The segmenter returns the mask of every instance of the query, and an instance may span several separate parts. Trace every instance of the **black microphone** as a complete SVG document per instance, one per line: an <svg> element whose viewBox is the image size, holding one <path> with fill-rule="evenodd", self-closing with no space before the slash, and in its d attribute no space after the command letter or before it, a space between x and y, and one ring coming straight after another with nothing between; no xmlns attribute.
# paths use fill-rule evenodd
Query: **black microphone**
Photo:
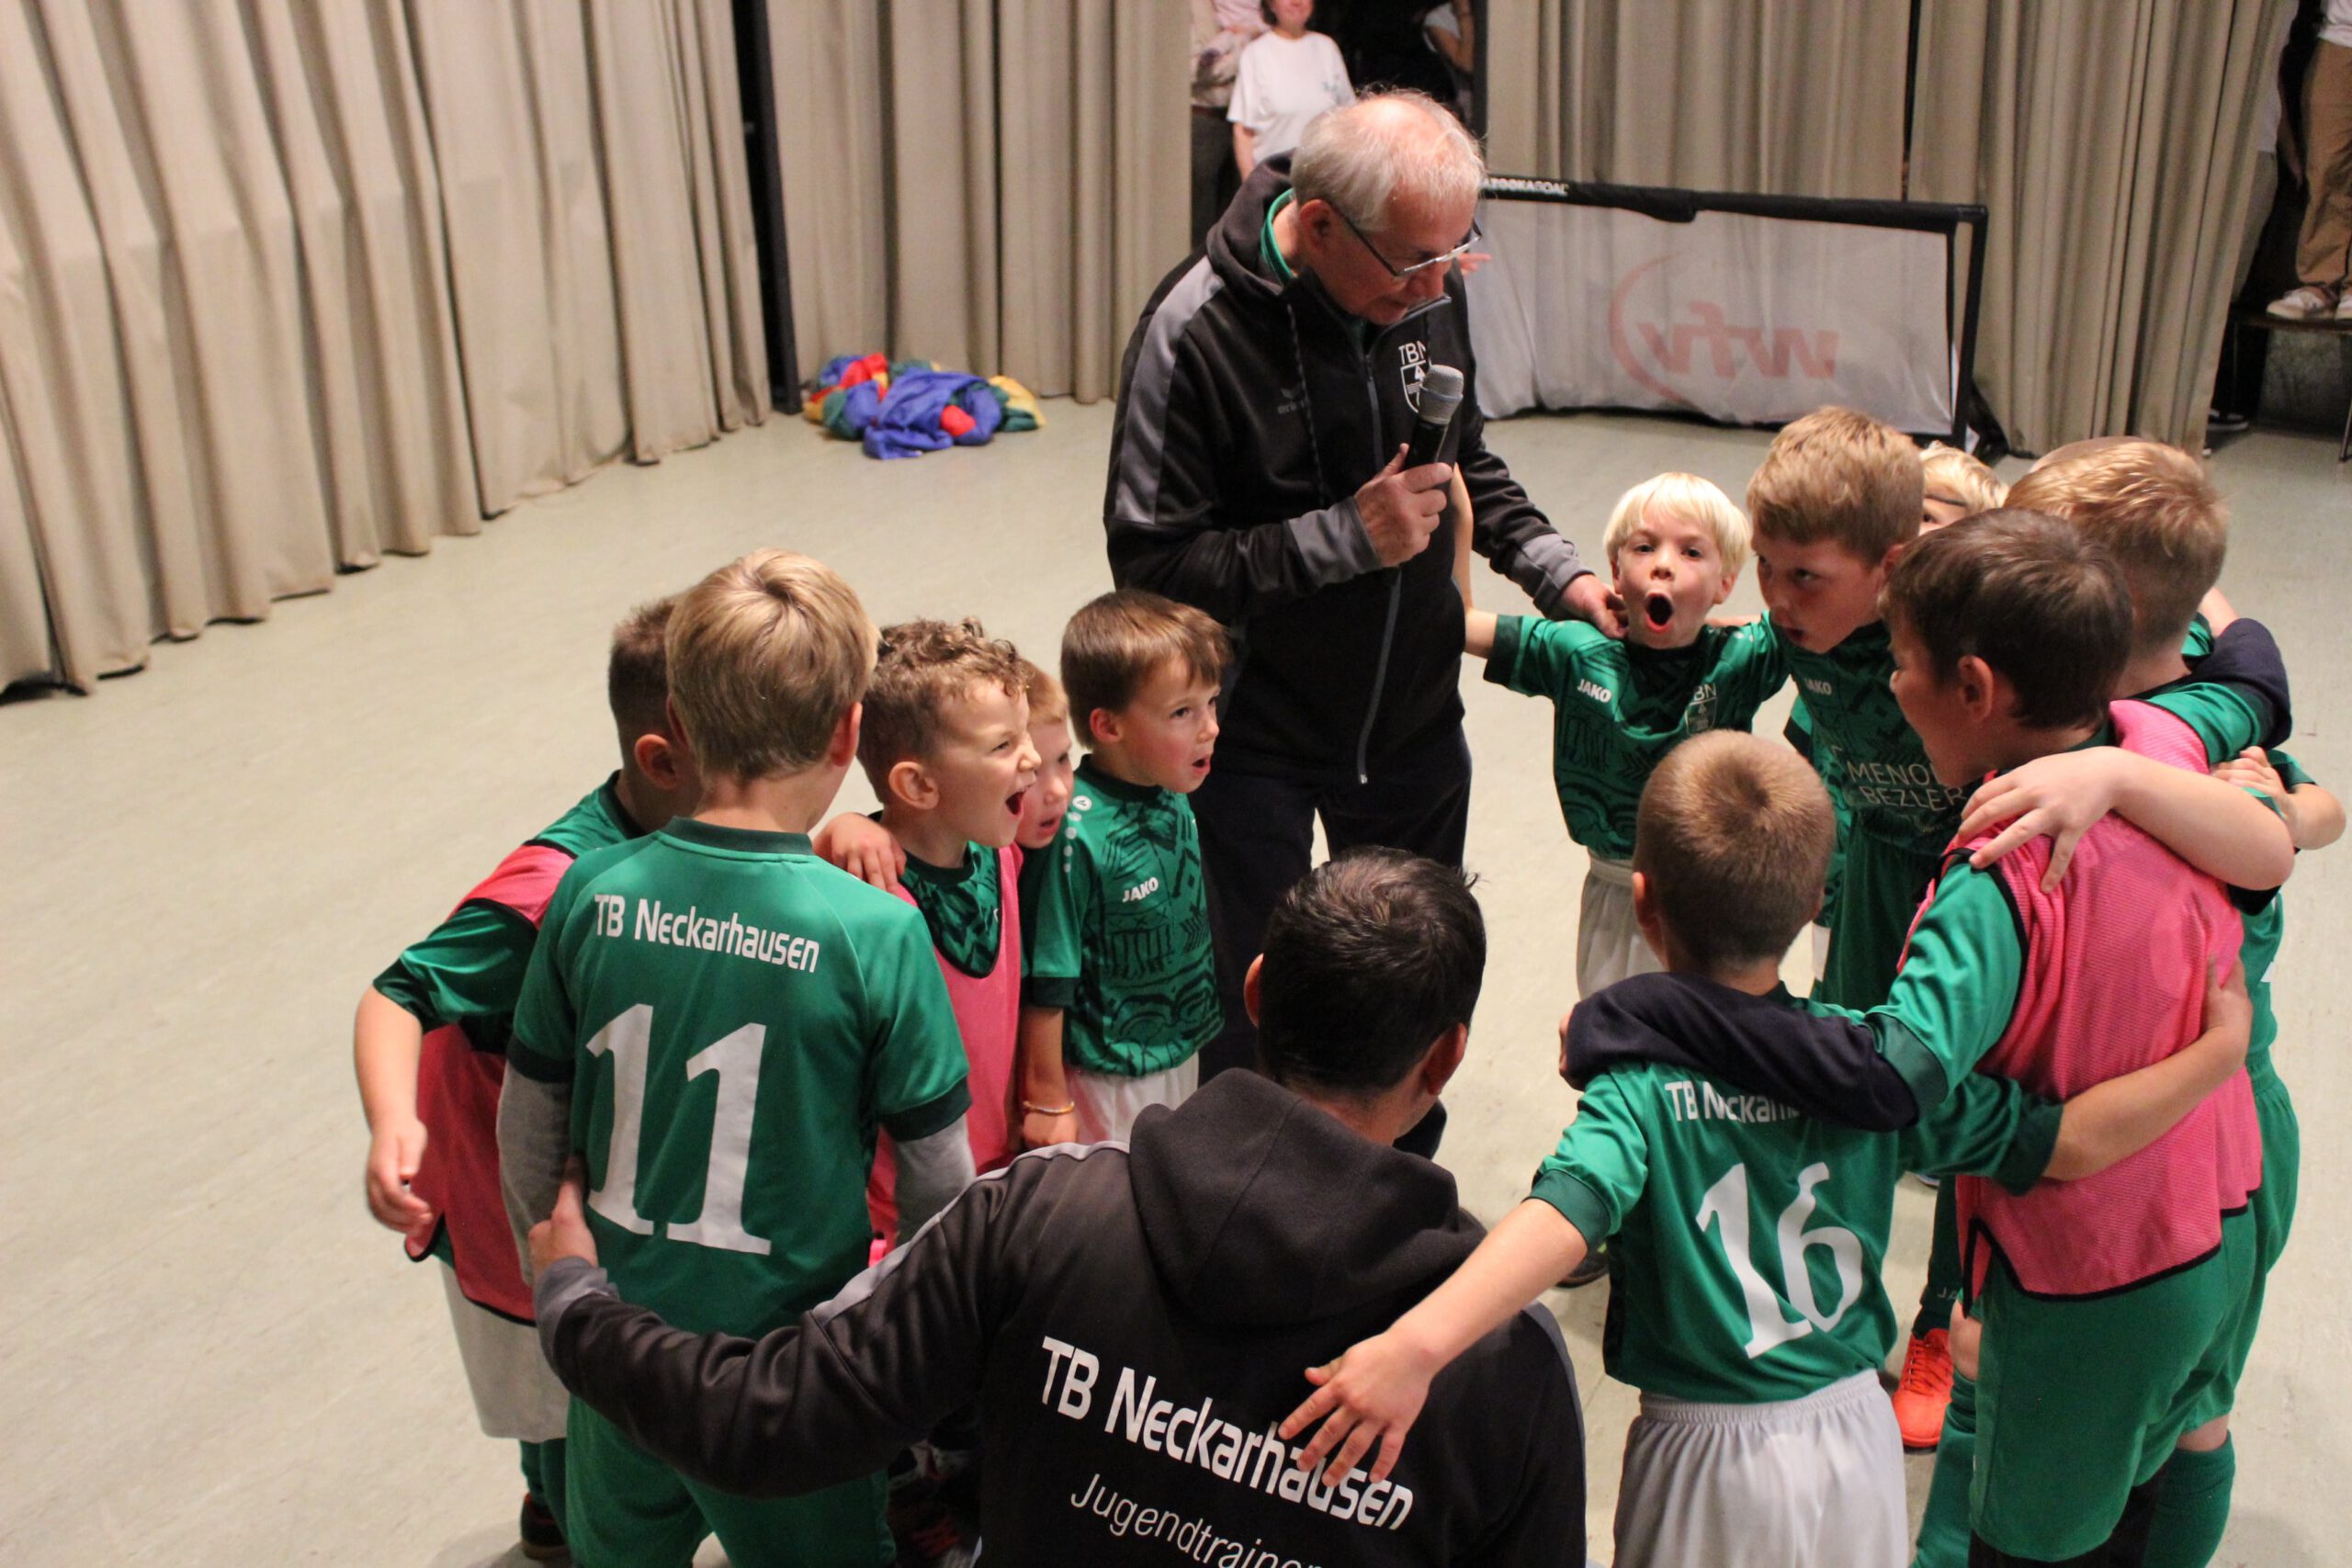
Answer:
<svg viewBox="0 0 2352 1568"><path fill-rule="evenodd" d="M1418 420L1408 446L1404 466L1408 469L1438 461L1444 439L1464 395L1464 378L1460 369L1434 363L1427 367L1419 392Z"/></svg>

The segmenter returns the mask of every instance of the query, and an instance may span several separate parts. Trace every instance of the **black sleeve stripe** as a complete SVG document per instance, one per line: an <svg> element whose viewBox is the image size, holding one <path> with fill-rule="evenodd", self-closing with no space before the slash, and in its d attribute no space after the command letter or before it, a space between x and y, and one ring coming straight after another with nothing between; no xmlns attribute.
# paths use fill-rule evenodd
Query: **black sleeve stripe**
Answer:
<svg viewBox="0 0 2352 1568"><path fill-rule="evenodd" d="M971 1106L967 1084L960 1079L951 1089L924 1104L882 1118L883 1125L895 1141L910 1142L932 1135L954 1124Z"/></svg>

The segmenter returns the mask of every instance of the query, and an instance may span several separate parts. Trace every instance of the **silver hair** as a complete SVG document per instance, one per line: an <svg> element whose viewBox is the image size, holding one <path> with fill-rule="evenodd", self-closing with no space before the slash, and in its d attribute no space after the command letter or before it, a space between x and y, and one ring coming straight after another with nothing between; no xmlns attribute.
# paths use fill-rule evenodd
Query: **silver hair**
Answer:
<svg viewBox="0 0 2352 1568"><path fill-rule="evenodd" d="M1457 118L1423 92L1401 89L1371 96L1318 116L1307 127L1291 160L1293 188L1298 202L1321 198L1363 227L1378 230L1388 225L1390 202L1400 194L1442 208L1475 202L1487 170L1479 145Z"/></svg>

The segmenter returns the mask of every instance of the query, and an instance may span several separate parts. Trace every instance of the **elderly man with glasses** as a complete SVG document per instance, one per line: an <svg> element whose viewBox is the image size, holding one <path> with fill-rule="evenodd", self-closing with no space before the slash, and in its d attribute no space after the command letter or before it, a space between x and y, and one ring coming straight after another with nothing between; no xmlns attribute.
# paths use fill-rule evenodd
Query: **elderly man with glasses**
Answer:
<svg viewBox="0 0 2352 1568"><path fill-rule="evenodd" d="M1259 165L1196 254L1162 281L1134 332L1123 372L1104 509L1114 580L1204 608L1234 635L1215 770L1191 801L1199 823L1227 1024L1204 1055L1204 1075L1254 1064L1255 1034L1239 1002L1240 979L1275 899L1307 870L1317 815L1331 851L1378 843L1460 864L1472 774L1458 693L1464 610L1453 579L1458 527L1549 616L1580 616L1622 631L1606 589L1485 446L1457 261L1470 251L1484 159L1459 122L1422 94L1402 92L1369 97L1315 119L1294 153ZM1403 467L1425 373L1439 364L1461 370L1470 386L1435 463ZM1454 492L1466 492L1470 518L1453 516ZM1425 1153L1441 1125L1435 1120L1417 1135Z"/></svg>

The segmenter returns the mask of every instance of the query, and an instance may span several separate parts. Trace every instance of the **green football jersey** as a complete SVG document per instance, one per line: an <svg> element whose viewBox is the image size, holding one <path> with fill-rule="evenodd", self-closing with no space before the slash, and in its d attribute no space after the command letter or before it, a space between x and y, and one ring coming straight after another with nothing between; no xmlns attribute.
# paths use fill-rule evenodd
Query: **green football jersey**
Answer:
<svg viewBox="0 0 2352 1568"><path fill-rule="evenodd" d="M2279 1031L2272 1002L2272 973L2283 944L2283 891L2273 893L2255 913L2242 913L2243 937L2241 951L2253 1012L2246 1068L2257 1090L2278 1080L2272 1051ZM2274 748L2267 752L2271 765L2288 790L2316 783L2291 755Z"/></svg>
<svg viewBox="0 0 2352 1568"><path fill-rule="evenodd" d="M967 843L962 863L953 867L938 867L907 854L901 884L922 913L937 951L965 975L981 978L992 972L1001 952L1003 903L997 851Z"/></svg>
<svg viewBox="0 0 2352 1568"><path fill-rule="evenodd" d="M2220 766L2259 742L2264 717L2244 694L2228 684L2201 681L2193 673L2141 694L2137 699L2181 718L2203 743L2209 766ZM2276 1078L2270 1051L2278 1032L2267 976L2283 940L2282 896L2275 893L2254 913L2242 912L2244 931L2242 953L2254 1014L2245 1067L2257 1089ZM2201 615L2192 625L2182 655L2193 660L2212 649L2210 630ZM2286 753L2272 751L2272 764L2289 789L2311 780Z"/></svg>
<svg viewBox="0 0 2352 1568"><path fill-rule="evenodd" d="M1747 728L1758 708L1787 678L1777 639L1761 622L1737 627L1703 626L1691 647L1653 650L1619 640L1581 621L1499 616L1493 649L1487 660L1485 679L1523 694L1546 698L1555 705L1553 777L1571 839L1595 854L1623 861L1633 853L1637 803L1650 773L1673 745L1711 728Z"/></svg>
<svg viewBox="0 0 2352 1568"><path fill-rule="evenodd" d="M1900 961L1905 932L1959 823L1967 792L1938 783L1919 739L1905 721L1888 684L1893 667L1889 632L1883 621L1859 628L1826 654L1782 645L1812 725L1815 769L1838 781L1840 880L1826 969L1815 994L1838 1005L1865 1010L1883 1000Z"/></svg>
<svg viewBox="0 0 2352 1568"><path fill-rule="evenodd" d="M1747 1404L1798 1398L1883 1363L1897 1329L1881 1279L1896 1181L1903 1171L1985 1173L2021 1191L2038 1179L2055 1148L2061 1109L2010 1082L1973 1074L1951 1097L1904 1134L1863 1133L1817 1122L1774 1100L1686 1068L1643 1065L1606 1071L1589 1087L1555 1152L1540 1168L1531 1195L1555 1207L1593 1246L1607 1238L1612 1285L1602 1345L1609 1374L1646 1392L1703 1402ZM1785 1004L1821 1016L1838 1011L1781 992Z"/></svg>
<svg viewBox="0 0 2352 1568"><path fill-rule="evenodd" d="M1051 857L1038 886L1035 947L1027 959L1026 1002L1064 1010L1064 1056L1072 1066L1099 1074L1140 1077L1176 1067L1192 1056L1222 1028L1197 829L1188 799L1161 788L1131 784L1105 774L1089 760L1080 763L1059 841L1038 855Z"/></svg>
<svg viewBox="0 0 2352 1568"><path fill-rule="evenodd" d="M374 988L414 1017L427 1032L447 1024L461 1024L476 1049L503 1052L511 1035L513 1016L540 928L523 912L493 900L469 897L424 939L407 948L374 982ZM527 842L552 846L574 858L639 837L644 832L620 803L616 773Z"/></svg>
<svg viewBox="0 0 2352 1568"><path fill-rule="evenodd" d="M1813 924L1834 930L1841 886L1845 848L1850 829L1839 780L1825 750L1815 747L1812 722L1802 694L1793 699L1782 738L1814 766L1829 798L1837 826L1837 842L1826 877L1821 908Z"/></svg>
<svg viewBox="0 0 2352 1568"><path fill-rule="evenodd" d="M1958 826L1967 792L1937 782L1921 741L1904 717L1888 683L1894 668L1889 634L1883 621L1860 627L1826 654L1781 644L1812 723L1817 767L1837 773L1851 831L1871 836L1930 860L1939 857Z"/></svg>
<svg viewBox="0 0 2352 1568"><path fill-rule="evenodd" d="M864 1192L879 1125L903 1143L952 1127L968 1106L964 1050L923 919L913 907L815 858L805 835L756 832L681 818L651 837L583 857L557 888L526 981L508 1059L514 1071L571 1088L571 1145L586 1160L591 1231L618 1290L690 1332L766 1333L821 1302L865 1265L871 1234Z"/></svg>

